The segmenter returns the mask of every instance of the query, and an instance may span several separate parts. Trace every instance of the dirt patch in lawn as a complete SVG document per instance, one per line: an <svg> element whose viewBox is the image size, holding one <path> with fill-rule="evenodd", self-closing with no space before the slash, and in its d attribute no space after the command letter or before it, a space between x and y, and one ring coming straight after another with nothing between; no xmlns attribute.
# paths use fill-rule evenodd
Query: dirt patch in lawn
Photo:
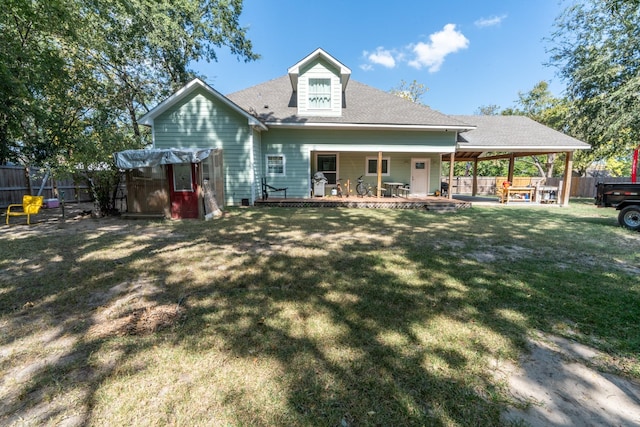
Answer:
<svg viewBox="0 0 640 427"><path fill-rule="evenodd" d="M111 336L136 335L147 335L171 326L184 314L185 308L179 304L156 304L149 296L155 293L157 289L152 280L144 277L134 281L118 284L106 292L94 295L95 300L98 305L91 319L92 325L87 334L91 338L105 338ZM101 301L109 301L106 305L100 304Z"/></svg>
<svg viewBox="0 0 640 427"><path fill-rule="evenodd" d="M574 425L593 426L600 425L617 426L640 425L640 384L613 374L605 373L597 369L607 359L605 355L589 347L570 340L550 335L539 334L529 340L529 353L522 356L519 364L507 363L502 362L496 365L495 375L498 380L506 382L510 393L516 404L506 411L503 416L505 424L539 426L562 425Z"/></svg>

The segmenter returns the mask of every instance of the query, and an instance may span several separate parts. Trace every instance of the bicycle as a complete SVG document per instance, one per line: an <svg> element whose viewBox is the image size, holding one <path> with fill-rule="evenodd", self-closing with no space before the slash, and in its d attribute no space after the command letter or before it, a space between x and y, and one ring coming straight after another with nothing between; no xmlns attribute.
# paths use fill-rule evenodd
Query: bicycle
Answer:
<svg viewBox="0 0 640 427"><path fill-rule="evenodd" d="M363 181L363 176L361 175L357 180L356 191L359 197L369 196L369 197L373 196L373 193L371 185Z"/></svg>

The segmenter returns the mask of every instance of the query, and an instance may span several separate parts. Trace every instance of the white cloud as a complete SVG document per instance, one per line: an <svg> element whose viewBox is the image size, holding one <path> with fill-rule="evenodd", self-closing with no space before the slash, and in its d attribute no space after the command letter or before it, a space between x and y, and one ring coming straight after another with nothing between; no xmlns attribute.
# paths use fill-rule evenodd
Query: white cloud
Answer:
<svg viewBox="0 0 640 427"><path fill-rule="evenodd" d="M411 66L420 69L424 67L428 67L429 72L437 72L442 65L446 56L468 47L469 41L461 32L457 31L454 24L447 24L441 31L431 34L428 43L421 42L410 46L415 58L407 63Z"/></svg>
<svg viewBox="0 0 640 427"><path fill-rule="evenodd" d="M495 16L488 18L481 18L475 21L474 25L479 28L483 28L495 26L501 24L502 21L507 18L507 14L504 14L500 16Z"/></svg>
<svg viewBox="0 0 640 427"><path fill-rule="evenodd" d="M392 51L385 49L382 47L378 47L375 52L369 52L365 51L364 56L373 64L381 65L387 68L394 68L396 65L396 61L393 55Z"/></svg>

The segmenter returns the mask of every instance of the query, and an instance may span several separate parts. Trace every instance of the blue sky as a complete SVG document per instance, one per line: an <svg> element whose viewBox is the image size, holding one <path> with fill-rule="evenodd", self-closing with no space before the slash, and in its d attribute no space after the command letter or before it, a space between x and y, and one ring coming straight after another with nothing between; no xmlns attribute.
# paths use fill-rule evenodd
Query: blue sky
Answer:
<svg viewBox="0 0 640 427"><path fill-rule="evenodd" d="M191 64L210 85L225 95L285 75L288 68L319 47L351 69L351 78L384 91L397 87L401 81L423 83L428 89L421 101L444 114L474 114L480 106L494 104L504 108L513 106L520 92L529 92L538 81L547 80L555 96L562 95L563 85L554 68L546 65L550 56L547 52L555 18L560 14L564 6L559 0L450 0L440 1L418 0L386 1L326 0L321 1L293 0L245 0L240 22L261 59L246 63L229 54L227 49L218 49L218 62Z"/></svg>

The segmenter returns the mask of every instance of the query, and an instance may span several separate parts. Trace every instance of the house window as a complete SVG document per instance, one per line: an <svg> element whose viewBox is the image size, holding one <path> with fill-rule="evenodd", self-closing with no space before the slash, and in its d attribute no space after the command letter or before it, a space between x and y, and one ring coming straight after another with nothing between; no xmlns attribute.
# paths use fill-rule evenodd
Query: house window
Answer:
<svg viewBox="0 0 640 427"><path fill-rule="evenodd" d="M366 176L377 176L377 172L378 158L376 157L366 157ZM389 176L390 172L389 168L390 160L387 156L386 158L382 158L382 176Z"/></svg>
<svg viewBox="0 0 640 427"><path fill-rule="evenodd" d="M272 176L275 175L285 175L285 159L284 155L266 155L266 166L267 174Z"/></svg>
<svg viewBox="0 0 640 427"><path fill-rule="evenodd" d="M309 109L331 109L331 80L327 78L309 78Z"/></svg>
<svg viewBox="0 0 640 427"><path fill-rule="evenodd" d="M317 154L317 166L316 170L323 173L327 179L329 184L336 184L337 180L337 154Z"/></svg>

